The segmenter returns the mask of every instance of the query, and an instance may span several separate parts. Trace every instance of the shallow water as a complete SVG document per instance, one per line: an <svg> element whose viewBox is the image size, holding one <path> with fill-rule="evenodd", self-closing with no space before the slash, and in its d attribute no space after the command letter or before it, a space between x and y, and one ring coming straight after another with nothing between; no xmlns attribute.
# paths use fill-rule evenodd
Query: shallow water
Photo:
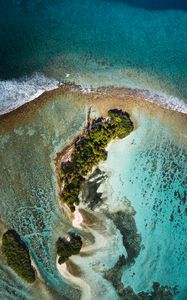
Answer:
<svg viewBox="0 0 187 300"><path fill-rule="evenodd" d="M185 300L187 296L187 286L186 282L187 274L187 261L186 257L187 243L186 239L187 227L187 214L186 210L187 190L187 183L186 179L187 169L187 147L174 136L171 128L161 125L158 121L141 116L139 123L140 127L135 131L126 139L112 144L109 152L107 161L103 165L101 169L106 171L109 175L109 179L102 189L108 189L107 196L109 202L108 205L111 211L115 211L124 209L126 205L125 199L128 199L136 211L135 220L138 231L141 236L141 250L133 265L123 271L122 281L125 287L130 286L137 292L151 290L152 284L155 280L162 285L167 285L171 287L177 286L180 293L175 299Z"/></svg>
<svg viewBox="0 0 187 300"><path fill-rule="evenodd" d="M92 225L88 225L80 233L83 238L84 246L81 255L73 256L72 260L81 270L80 278L76 278L77 286L73 286L71 282L61 276L56 267L56 261L55 242L59 236L64 236L73 226L60 209L57 199L58 192L54 161L57 153L81 131L85 123L88 106L93 105L93 114L97 115L99 100L96 106L90 101L81 104L75 91L66 95L52 94L50 99L44 97L40 105L37 101L18 111L2 118L1 135L1 175L0 186L2 199L0 209L1 220L7 227L16 229L27 244L44 283L46 294L43 299L57 299L61 297L78 300L81 293L81 285L87 287L83 295L88 291L93 299L118 299L118 293L111 281L106 279L105 274L108 269L112 269L122 254L127 255L127 251L124 247L122 234L120 229L108 214L113 214L119 210L123 212L132 210L131 204L137 212L135 218L137 229L142 239L141 243L142 247L134 265L130 268L122 268L124 285L131 285L136 292L141 290L150 289L154 280L158 281L162 284L172 286L178 285L181 292L178 299L186 299L180 295L185 294L186 259L184 255L186 247L185 237L186 231L185 199L186 150L183 142L185 129L181 114L181 128L176 127L176 137L173 129L161 124L158 120L148 116L139 109L133 116L140 126L131 135L124 140L113 143L109 149L108 160L100 166L110 177L98 188L104 191L102 206L97 207L94 213L88 209ZM30 289L20 279L17 284L17 278L14 273L13 279L9 280L10 269L4 266L2 261L1 267L3 274L0 283L0 287L8 299L12 297L19 283L19 295L29 299L37 299L39 289L34 284ZM147 281L146 273L141 272L145 256L149 264L155 266L155 258L158 269L154 272L146 263L145 267L149 276ZM165 111L163 115L176 117L176 124L180 114ZM172 243L171 236L178 241L177 245ZM171 240L170 244L174 248L168 248L167 239ZM169 272L170 264L175 272ZM116 107L122 103L116 100ZM87 209L87 205L81 203L82 207ZM174 257L172 251L179 251ZM150 248L153 244L157 245L154 249ZM185 260L177 262L178 257ZM93 245L93 239L91 235L96 238ZM132 277L132 272L138 275ZM8 289L9 283L12 288Z"/></svg>
<svg viewBox="0 0 187 300"><path fill-rule="evenodd" d="M59 1L48 0L44 2L26 0L14 1L9 0L1 2L0 19L0 38L2 42L0 50L0 77L2 81L0 85L2 97L0 99L1 111L11 107L10 99L18 105L34 96L38 90L45 90L47 82L55 87L53 80L41 78L40 82L34 79L35 72L60 81L73 81L85 87L107 85L123 86L147 89L155 93L169 94L174 109L180 98L187 102L186 86L187 62L187 38L186 33L187 19L186 4L182 1L175 2L167 0L156 2L144 0L144 1L137 0L132 2L126 1L103 0ZM28 82L33 78L34 87L28 90ZM17 79L17 85L22 87L20 92L17 87L12 79ZM2 100L8 104L2 106ZM167 98L161 100L165 103ZM6 86L6 90L2 87Z"/></svg>
<svg viewBox="0 0 187 300"><path fill-rule="evenodd" d="M80 109L71 97L64 99L63 98L58 102L52 100L41 112L33 113L32 118L29 118L19 124L14 124L11 129L3 133L3 129L1 126L1 154L0 158L1 172L1 180L0 184L1 194L1 202L0 209L1 221L9 228L15 229L21 236L28 246L34 261L45 283L47 283L47 289L53 294L43 299L55 299L62 295L65 299L66 295L72 299L79 299L79 291L69 286L62 278L56 268L56 256L55 243L58 237L65 234L72 226L71 224L60 210L57 199L57 180L55 172L55 162L56 154L81 130L84 125L86 113L86 109ZM10 298L14 296L14 292L10 289L6 292L8 284L6 282L6 276L1 277L0 288L4 294L8 293ZM35 299L34 294L38 289L34 285L28 295L28 299ZM24 288L21 288L20 294L24 297ZM4 299L9 299L7 295Z"/></svg>
<svg viewBox="0 0 187 300"><path fill-rule="evenodd" d="M53 99L31 114L21 121L21 113L12 127L12 119L6 126L12 129L0 128L2 133L0 141L1 199L0 212L1 220L7 227L16 229L29 247L33 259L44 282L41 289L39 279L35 286L29 287L21 280L0 259L0 298L5 299L52 299L67 298L78 300L80 296L81 281L85 280L86 292L94 299L118 300L118 294L111 282L104 277L104 273L115 265L121 254L127 255L127 251L124 247L121 231L106 214L135 209L135 220L138 232L141 237L141 250L134 263L128 268L122 267L122 281L126 288L129 284L136 293L143 290L150 290L154 280L171 287L178 286L179 292L176 300L187 300L187 260L185 256L187 249L186 237L187 229L186 183L187 165L187 150L180 132L180 128L176 128L176 137L171 128L141 113L133 115L139 122L139 127L126 140L112 144L110 148L108 158L101 168L109 175L109 179L102 184L99 189L104 192L103 204L95 209L95 213L105 224L106 228L98 226L86 228L96 239L93 245L85 245L84 250L88 255L76 256L71 260L81 267L82 274L81 278L76 278L77 286L71 285L69 281L62 277L56 267L55 241L72 227L71 223L60 210L56 195L57 181L54 165L56 155L83 127L85 122L87 106L80 107L71 95L57 101ZM8 0L1 1L0 20L0 114L12 110L47 90L55 89L62 82L74 82L81 85L83 90L103 86L129 87L141 89L144 96L149 100L176 110L187 112L187 16L186 1L110 0L45 0ZM84 236L84 243L88 241Z"/></svg>

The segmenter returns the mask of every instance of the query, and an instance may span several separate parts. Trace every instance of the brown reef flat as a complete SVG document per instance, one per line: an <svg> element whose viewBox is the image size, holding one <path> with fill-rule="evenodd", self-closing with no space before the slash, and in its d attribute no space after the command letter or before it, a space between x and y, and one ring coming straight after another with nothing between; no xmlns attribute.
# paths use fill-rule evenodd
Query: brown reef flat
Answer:
<svg viewBox="0 0 187 300"><path fill-rule="evenodd" d="M1 154L1 177L0 184L2 205L0 211L2 221L6 226L11 227L21 228L23 234L30 234L31 237L33 232L43 232L48 225L51 234L46 249L50 255L43 257L43 268L38 270L46 275L48 271L47 266L52 267L55 260L55 249L47 248L49 245L55 248L55 242L57 238L70 230L72 226L71 222L67 219L63 211L59 215L59 204L57 200L59 192L57 178L55 172L55 160L57 157L57 153L66 152L74 137L78 135L84 128L86 119L86 114L90 107L92 114L105 116L110 109L115 108L121 109L130 113L130 116L136 126L139 120L138 116L142 117L147 116L153 119L157 119L162 123L168 125L173 128L178 138L187 142L187 114L180 113L175 111L168 110L146 100L139 90L135 90L122 88L100 88L89 93L81 90L81 87L71 84L66 84L53 91L46 92L35 100L27 103L13 111L0 116ZM86 211L81 210L84 222L89 226L97 230L98 220L95 216L89 215ZM82 270L73 261L69 265L69 271L78 276ZM78 292L72 289L64 282L63 293L71 296ZM34 228L29 223L30 219L34 220L37 214L38 218ZM28 222L27 228L21 226L23 218ZM81 257L92 254L89 249L89 253L82 252ZM36 243L35 248L36 254L40 244ZM105 226L101 222L99 225L100 229ZM54 212L52 213L49 220L50 211ZM52 257L51 262L47 257ZM155 122L151 123L153 127ZM37 201L41 199L42 193L42 201Z"/></svg>
<svg viewBox="0 0 187 300"><path fill-rule="evenodd" d="M57 89L52 91L46 92L34 100L24 104L20 107L13 111L6 114L0 116L1 125L0 128L0 132L8 130L14 127L15 123L18 125L23 122L31 118L33 118L37 111L46 105L46 103L51 102L62 101L61 97L65 96L70 97L76 98L76 104L79 106L87 106L92 108L92 112L97 111L95 112L102 115L106 114L108 110L115 107L127 111L131 114L133 111L138 109L154 118L159 118L160 121L171 126L177 126L181 127L181 134L186 135L186 128L184 128L184 123L187 122L187 114L171 110L164 108L146 100L144 96L140 94L140 92L137 88L136 90L125 88L115 88L111 87L107 88L99 88L89 93L81 90L81 87L76 85L67 83L61 86Z"/></svg>

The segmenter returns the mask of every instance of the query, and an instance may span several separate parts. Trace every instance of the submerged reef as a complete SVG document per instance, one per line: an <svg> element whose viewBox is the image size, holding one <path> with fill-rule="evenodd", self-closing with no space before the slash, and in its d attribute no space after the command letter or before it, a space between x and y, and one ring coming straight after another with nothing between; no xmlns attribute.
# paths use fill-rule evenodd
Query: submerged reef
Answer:
<svg viewBox="0 0 187 300"><path fill-rule="evenodd" d="M19 235L16 231L12 230L8 230L8 231L4 233L2 240L2 251L3 253L6 257L7 263L17 274L19 276L29 283L33 283L35 280L35 273L34 269L31 264L31 260L30 258L29 251L26 245L21 239Z"/></svg>
<svg viewBox="0 0 187 300"><path fill-rule="evenodd" d="M136 97L135 92L122 89L101 89L97 92L86 94L79 93L79 90L71 86L64 85L59 92L52 92L41 98L41 101L32 101L16 111L1 118L1 204L1 219L6 226L2 233L8 228L14 228L19 234L28 247L41 278L31 285L18 278L17 274L5 263L3 255L0 268L0 298L23 299L81 299L102 299L106 300L121 299L152 299L186 299L186 262L185 258L186 232L185 187L186 151L182 143L186 135L186 117L171 111L165 111ZM86 191L86 201L82 200L82 185L79 197L81 204L72 215L65 204L61 213L57 197L59 193L58 183L61 188L60 192L63 196L63 174L60 181L60 167L62 162L71 161L73 152L81 137L88 134L94 120L85 129L85 114L89 106L99 116L106 117L109 110L116 107L129 112L137 127L125 140L112 143L106 161L93 168L84 178L83 187L90 178ZM81 235L83 246L79 255L70 256L65 265L58 265L56 257L57 253L56 242L59 237L66 238L72 228ZM124 199L128 199L135 210L135 228L130 217L123 214L129 207ZM70 159L64 158L59 151L70 145L71 140L73 145ZM159 282L158 289L157 295L152 289L153 282ZM180 293L175 297L172 287L177 286ZM141 269L141 255L145 260L145 267ZM107 179L100 188L99 183L107 175ZM56 175L54 163L58 159L57 171ZM118 269L114 268L122 255ZM164 124L168 125L172 124L167 130ZM175 129L176 139L172 136ZM169 135L171 129L172 140ZM140 234L141 240L136 234ZM160 252L158 257L157 248Z"/></svg>
<svg viewBox="0 0 187 300"><path fill-rule="evenodd" d="M84 134L82 135L75 141L73 151L70 160L63 161L61 165L61 179L62 183L61 188L61 197L62 201L68 205L72 212L75 210L75 205L79 205L79 193L86 176L92 171L93 167L97 165L101 161L106 160L107 156L107 152L105 149L109 142L114 139L119 138L121 139L127 136L133 129L133 124L130 119L129 114L120 110L115 109L108 111L108 118L102 118L94 119L91 123L89 122Z"/></svg>
<svg viewBox="0 0 187 300"><path fill-rule="evenodd" d="M103 172L98 168L96 168L90 176L85 181L82 188L81 193L81 202L85 203L90 210L94 210L97 206L98 208L104 200L101 196L102 196L102 193L100 193L99 194L98 189L103 180L107 177L105 173Z"/></svg>
<svg viewBox="0 0 187 300"><path fill-rule="evenodd" d="M137 233L137 229L134 217L135 213L134 209L133 212L134 213L130 213L125 211L119 211L115 213L111 214L107 214L109 218L111 218L118 229L119 229L123 239L123 244L127 252L126 264L129 264L134 262L136 257L138 256L141 249L141 238L140 234Z"/></svg>
<svg viewBox="0 0 187 300"><path fill-rule="evenodd" d="M118 295L119 299L126 300L170 300L175 299L175 297L179 292L177 286L172 287L168 285L162 285L158 282L153 282L151 289L148 291L143 291L136 293L131 286L125 287L122 281L122 276L125 269L127 269L135 263L135 260L140 253L142 247L143 248L141 235L138 233L135 218L136 211L135 210L128 199L123 199L128 205L128 210L118 211L113 213L107 211L107 209L102 207L102 206L107 199L103 198L102 193L97 191L100 185L108 176L101 170L98 167L89 177L85 182L82 192L82 198L84 202L89 209L93 211L97 208L101 207L105 216L113 221L113 222L116 227L120 232L122 236L123 244L126 251L127 256L122 254L119 258L116 264L111 268L103 272L103 277L111 282L116 291Z"/></svg>
<svg viewBox="0 0 187 300"><path fill-rule="evenodd" d="M61 264L67 261L70 256L74 255L79 254L80 251L82 246L82 241L80 236L72 232L71 232L67 235L69 235L67 239L63 238L59 238L56 243L57 250L57 254L59 255L58 263Z"/></svg>
<svg viewBox="0 0 187 300"><path fill-rule="evenodd" d="M118 294L119 298L123 300L172 300L177 293L177 288L173 288L166 286L161 286L158 282L154 282L152 286L152 291L148 292L141 292L136 294L133 289L129 286L125 288L121 280L122 275L123 271L122 267L126 264L126 260L124 256L122 255L119 259L115 266L109 270L105 272L104 276L107 280L111 281Z"/></svg>

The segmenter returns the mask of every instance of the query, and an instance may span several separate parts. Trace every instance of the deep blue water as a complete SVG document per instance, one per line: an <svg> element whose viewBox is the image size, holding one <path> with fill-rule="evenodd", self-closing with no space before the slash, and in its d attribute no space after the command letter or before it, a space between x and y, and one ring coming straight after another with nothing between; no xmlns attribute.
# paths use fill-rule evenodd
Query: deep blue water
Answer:
<svg viewBox="0 0 187 300"><path fill-rule="evenodd" d="M35 72L40 72L49 77L64 80L66 73L73 75L68 79L80 83L80 77L84 85L84 74L88 72L99 74L104 72L106 76L110 77L110 82L102 79L100 85L110 84L118 85L119 80L113 74L120 71L120 85L129 86L128 79L137 87L145 88L175 96L187 102L186 86L187 82L187 2L181 0L177 1L167 0L163 1L133 0L70 0L48 0L44 1L38 0L33 1L27 0L9 0L1 1L0 20L0 76L1 80L30 76ZM88 83L94 85L94 79Z"/></svg>
<svg viewBox="0 0 187 300"><path fill-rule="evenodd" d="M186 0L163 0L165 1L159 0L156 1L152 0L117 0L115 1L120 1L129 5L140 7L151 10L158 10L165 9L163 10L173 9L171 10L176 9L187 10L187 4Z"/></svg>
<svg viewBox="0 0 187 300"><path fill-rule="evenodd" d="M31 0L0 0L1 7L0 14L0 113L14 101L22 103L40 89L49 87L50 83L44 78L53 78L61 81L69 80L88 85L108 84L140 87L172 95L187 102L187 22L186 1L110 0ZM48 228L52 218L48 211L55 211L53 200L55 195L51 196L47 206L42 197L41 202L45 209L46 216L37 201L35 208L30 209L34 204L30 196L30 189L28 189L29 199L28 198L29 211L22 209L12 211L14 216L16 211L16 218L12 218L11 211L7 204L7 190L5 191L2 211L9 212L9 224L17 226L21 234L27 221L31 220L34 224L28 223L26 229L35 230L35 216L37 212ZM36 251L45 238L52 239L52 235L39 235L38 240L33 234L30 240L27 233L25 238L31 250L33 256L44 278L57 289L59 285L58 276L55 272L55 260L50 260L51 249L48 244L39 255ZM52 127L59 132L58 128L66 129L64 124L68 124L67 135L72 127L68 113L66 122L59 127L59 120L55 117L48 118L58 125ZM2 150L6 155L7 169L19 170L12 162L12 152ZM162 166L163 156L169 153L163 144L158 153L156 148L154 155L158 154L158 161ZM26 161L31 181L35 176L30 176L30 171L38 168L37 161L30 159ZM12 200L16 193L11 189L11 207L23 204L21 196ZM22 168L22 150L18 147L21 159L14 151L16 165ZM178 154L174 158L182 164L179 169L184 170L184 164L178 152L174 150ZM186 275L186 267L183 263L180 283ZM39 117L39 124L45 124L44 129L41 125L42 137L46 129L46 123ZM11 140L14 150L14 143L19 143L18 137L13 135ZM144 185L148 177L156 189L158 184L151 181L153 177L146 175ZM8 275L3 270L2 277L5 283ZM33 140L31 153L35 153L35 140ZM143 175L135 169L134 175L139 174L139 181ZM129 183L131 190L134 194L140 186L132 188ZM138 163L148 165L144 157ZM137 288L141 274L133 284ZM55 185L51 188L51 193L55 193ZM22 178L27 179L21 168ZM34 164L34 168L29 168L29 163ZM20 132L15 130L14 134L19 136ZM165 230L165 234L169 236L170 231ZM43 185L43 172L40 177ZM174 279L172 277L171 284L175 284ZM65 283L61 292L65 292ZM44 158L49 161L49 154ZM171 157L167 157L168 161L172 162ZM158 196L166 196L161 194L159 189ZM160 182L160 173L158 173L158 181ZM159 161L159 153L163 154ZM159 139L157 144L162 145ZM45 167L46 162L40 165ZM28 292L25 287L25 296ZM100 83L95 83L97 78ZM34 181L33 186L38 185ZM64 118L61 114L60 120ZM51 143L53 149L55 144ZM48 274L55 274L54 277ZM55 136L55 132L50 137ZM9 150L11 145L9 140ZM37 159L41 157L37 154ZM46 184L50 185L46 179ZM37 127L36 134L39 132Z"/></svg>

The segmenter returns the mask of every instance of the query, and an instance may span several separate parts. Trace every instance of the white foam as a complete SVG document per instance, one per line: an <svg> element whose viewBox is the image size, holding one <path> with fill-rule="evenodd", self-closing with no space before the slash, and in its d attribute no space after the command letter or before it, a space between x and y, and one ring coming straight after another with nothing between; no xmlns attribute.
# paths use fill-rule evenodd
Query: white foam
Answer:
<svg viewBox="0 0 187 300"><path fill-rule="evenodd" d="M94 90L91 88L89 88L81 87L81 92L84 94L89 94L93 92Z"/></svg>
<svg viewBox="0 0 187 300"><path fill-rule="evenodd" d="M57 88L60 84L58 80L48 78L42 74L40 73L34 73L32 76L28 77L24 77L20 79L4 80L0 81L0 115L4 114L17 108L25 103L35 99L36 98L46 91L52 90Z"/></svg>
<svg viewBox="0 0 187 300"><path fill-rule="evenodd" d="M161 106L168 109L173 110L184 113L187 113L187 104L182 100L176 97L162 93L157 93L146 91L140 91L140 94L144 96L146 100Z"/></svg>
<svg viewBox="0 0 187 300"><path fill-rule="evenodd" d="M81 90L84 94L92 92L98 88L103 87L129 88L133 90L137 90L139 94L143 96L146 100L168 109L177 111L187 113L187 103L179 97L173 96L169 93L171 86L168 87L166 82L164 85L165 89L161 85L158 78L150 75L144 72L137 72L137 70L131 69L123 69L121 70L114 70L110 72L106 71L98 72L89 72L81 74L76 75L75 77L72 75L71 79L77 84L81 86ZM175 90L173 86L171 90ZM167 90L169 92L164 92Z"/></svg>
<svg viewBox="0 0 187 300"><path fill-rule="evenodd" d="M39 96L46 91L49 91L58 88L61 83L58 80L49 78L44 75L40 73L35 73L29 77L25 77L18 79L0 81L0 115L4 114L17 108L25 103L33 100ZM182 100L176 97L159 92L155 91L139 90L140 95L142 95L146 100L157 104L168 109L169 109L185 113L187 113L187 104ZM84 94L91 93L95 90L90 86L85 86L85 84L78 82L81 86L81 92ZM70 76L70 74L66 74L66 78Z"/></svg>

